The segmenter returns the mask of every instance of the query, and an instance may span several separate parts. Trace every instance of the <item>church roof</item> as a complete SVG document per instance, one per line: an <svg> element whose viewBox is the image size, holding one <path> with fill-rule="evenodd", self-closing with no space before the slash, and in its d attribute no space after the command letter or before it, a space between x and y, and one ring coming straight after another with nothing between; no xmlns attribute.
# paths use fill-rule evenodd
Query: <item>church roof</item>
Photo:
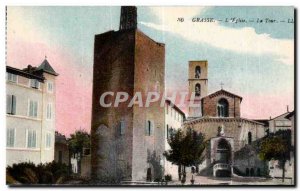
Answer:
<svg viewBox="0 0 300 191"><path fill-rule="evenodd" d="M43 70L42 71L56 76L59 74L57 73L56 73L49 63L46 58L45 59L41 64L38 68L37 66L36 72L37 71Z"/></svg>
<svg viewBox="0 0 300 191"><path fill-rule="evenodd" d="M295 111L290 112L288 115L287 115L284 117L288 119L295 115Z"/></svg>
<svg viewBox="0 0 300 191"><path fill-rule="evenodd" d="M194 124L200 122L208 122L212 121L221 122L229 122L234 121L241 122L245 122L257 124L264 126L264 124L257 121L252 120L244 118L230 117L197 117L199 118L194 118L190 120L185 121L184 124Z"/></svg>
<svg viewBox="0 0 300 191"><path fill-rule="evenodd" d="M265 127L269 126L269 119L252 119L252 121L254 121L264 124Z"/></svg>
<svg viewBox="0 0 300 191"><path fill-rule="evenodd" d="M217 91L206 96L201 99L204 99L208 97L210 98L220 95L227 95L227 96L240 98L242 102L242 97L232 93L222 89L218 91Z"/></svg>
<svg viewBox="0 0 300 191"><path fill-rule="evenodd" d="M270 121L280 118L285 119L287 115L289 115L291 112L286 111L288 112L281 114L280 115L275 117L271 119L270 120Z"/></svg>

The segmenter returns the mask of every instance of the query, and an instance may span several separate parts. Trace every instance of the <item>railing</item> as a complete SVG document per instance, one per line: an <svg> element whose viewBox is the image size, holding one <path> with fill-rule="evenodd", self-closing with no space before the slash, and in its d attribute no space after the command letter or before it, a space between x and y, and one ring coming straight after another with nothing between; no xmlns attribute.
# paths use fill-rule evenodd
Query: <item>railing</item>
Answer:
<svg viewBox="0 0 300 191"><path fill-rule="evenodd" d="M214 165L213 168L214 171L219 170L230 170L230 165L228 164L222 163L218 163Z"/></svg>

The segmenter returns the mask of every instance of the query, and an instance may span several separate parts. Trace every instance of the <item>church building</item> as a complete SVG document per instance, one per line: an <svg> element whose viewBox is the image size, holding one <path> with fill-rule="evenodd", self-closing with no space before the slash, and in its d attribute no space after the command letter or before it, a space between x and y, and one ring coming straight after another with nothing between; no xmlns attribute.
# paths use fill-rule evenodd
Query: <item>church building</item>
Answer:
<svg viewBox="0 0 300 191"><path fill-rule="evenodd" d="M222 88L218 91L208 94L208 61L189 61L189 93L194 95L190 101L199 104L199 106L189 108L189 118L183 123L184 128L190 128L195 130L204 134L209 143L206 150L205 160L200 166L200 174L211 176L230 176L235 175L235 172L244 175L251 169L255 172L262 174L262 169L264 168L264 164L262 161L258 161L258 157L256 153L251 157L244 155L237 155L236 152L249 145L265 135L265 131L264 124L259 122L241 117L240 108L242 101L242 97L228 91Z"/></svg>

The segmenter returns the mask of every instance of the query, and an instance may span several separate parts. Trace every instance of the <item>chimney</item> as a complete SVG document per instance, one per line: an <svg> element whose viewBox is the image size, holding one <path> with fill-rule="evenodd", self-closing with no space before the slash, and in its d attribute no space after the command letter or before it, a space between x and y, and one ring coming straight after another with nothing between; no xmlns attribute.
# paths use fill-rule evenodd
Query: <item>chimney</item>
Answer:
<svg viewBox="0 0 300 191"><path fill-rule="evenodd" d="M134 6L122 6L121 8L120 25L119 30L137 29L137 8Z"/></svg>
<svg viewBox="0 0 300 191"><path fill-rule="evenodd" d="M287 112L289 112L289 105L287 105Z"/></svg>
<svg viewBox="0 0 300 191"><path fill-rule="evenodd" d="M32 73L32 66L30 65L27 66L28 73Z"/></svg>

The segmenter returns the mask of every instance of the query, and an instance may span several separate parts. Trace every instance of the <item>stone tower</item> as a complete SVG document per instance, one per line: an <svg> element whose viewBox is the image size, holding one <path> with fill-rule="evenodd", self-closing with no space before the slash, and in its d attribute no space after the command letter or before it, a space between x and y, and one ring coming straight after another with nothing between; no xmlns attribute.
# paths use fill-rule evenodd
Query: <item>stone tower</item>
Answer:
<svg viewBox="0 0 300 191"><path fill-rule="evenodd" d="M137 8L134 6L122 6L121 8L120 25L119 30L137 29Z"/></svg>
<svg viewBox="0 0 300 191"><path fill-rule="evenodd" d="M109 31L95 36L94 47L93 82L92 111L91 144L92 142L91 155L91 171L93 179L106 180L114 180L118 181L125 180L153 180L162 176L160 161L162 159L164 150L164 125L165 119L163 114L165 109L160 106L160 101L153 103L148 107L139 107L138 103L128 108L128 106L133 97L138 94L141 94L144 100L148 92L154 91L155 87L159 87L160 92L164 92L165 86L164 82L165 68L165 45L155 41L136 28L136 7L121 7L120 31ZM114 107L114 103L117 92L127 92L129 96L128 101L120 103L118 107ZM102 107L99 102L101 96L107 92L111 92L114 94L105 97L104 101L106 104L111 103L112 107Z"/></svg>
<svg viewBox="0 0 300 191"><path fill-rule="evenodd" d="M200 105L201 103L201 98L205 97L207 95L208 79L208 62L206 61L189 61L189 80L188 78L189 84L189 95L192 95L190 101L191 102L195 104ZM201 117L202 115L202 111L201 106L199 107L189 107L189 117Z"/></svg>

